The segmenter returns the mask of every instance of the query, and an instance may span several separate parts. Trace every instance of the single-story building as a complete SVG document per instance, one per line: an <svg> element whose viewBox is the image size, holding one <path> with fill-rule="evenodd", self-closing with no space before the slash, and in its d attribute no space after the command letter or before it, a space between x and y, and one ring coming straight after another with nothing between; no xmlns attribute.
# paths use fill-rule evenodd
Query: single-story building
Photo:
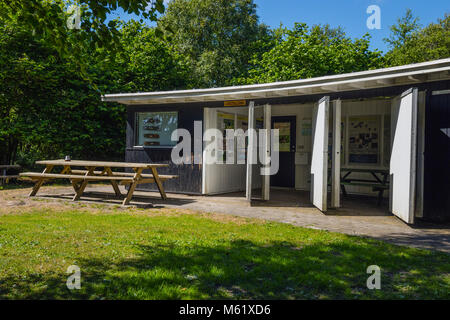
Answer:
<svg viewBox="0 0 450 320"><path fill-rule="evenodd" d="M262 84L205 89L109 94L102 96L103 101L117 102L127 106L126 161L169 163L165 173L177 174L180 178L165 182L166 191L206 195L245 191L248 201L257 195L255 190L262 189L260 199L270 200L270 188L286 188L311 192L311 203L322 211L341 206L341 189L347 193L377 196L382 194L382 188L371 188L366 174L369 173L387 188L384 194L389 200L389 210L407 223L414 223L416 218L439 221L450 220L450 58L428 62L389 68L306 79ZM177 142L170 139L171 133L176 128L186 128L194 137L194 124L201 120L203 132L213 127L222 131L226 129L273 128L279 129L279 170L274 176L262 176L257 164L220 164L208 162L206 150L208 142L203 142L203 162L195 164L174 164L171 160L171 152ZM247 147L249 151L257 149L255 140L248 138ZM142 185L153 191L154 185ZM350 179L345 174L352 173L354 178Z"/></svg>

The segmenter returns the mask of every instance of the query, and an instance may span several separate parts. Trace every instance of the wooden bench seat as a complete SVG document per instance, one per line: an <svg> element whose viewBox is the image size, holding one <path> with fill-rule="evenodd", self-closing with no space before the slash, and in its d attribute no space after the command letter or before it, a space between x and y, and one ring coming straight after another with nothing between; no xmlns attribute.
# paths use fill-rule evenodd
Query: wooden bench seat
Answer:
<svg viewBox="0 0 450 320"><path fill-rule="evenodd" d="M112 176L117 176L134 177L135 173L125 172L112 172ZM178 175L158 175L161 181L178 178ZM72 170L71 173L78 174L85 174L89 171L85 170ZM93 172L96 176L97 175L107 176L105 172L99 171L95 171ZM147 174L143 173L142 175L141 173L141 177L146 178L153 178L153 174Z"/></svg>
<svg viewBox="0 0 450 320"><path fill-rule="evenodd" d="M28 172L23 173L19 173L21 177L29 177L33 179L40 179L44 178L53 179L63 179L78 180L101 181L113 181L111 180L118 181L133 181L133 177L117 176L91 176L71 174L62 174L42 173Z"/></svg>
<svg viewBox="0 0 450 320"><path fill-rule="evenodd" d="M350 182L342 181L341 184L344 185L353 186L368 187L372 187L378 184L375 183L371 183L357 182ZM379 186L382 186L380 183Z"/></svg>
<svg viewBox="0 0 450 320"><path fill-rule="evenodd" d="M17 171L21 169L20 165L0 165L0 185L7 184L11 179L15 179L19 178L19 175L15 172L12 174L8 174L8 171Z"/></svg>
<svg viewBox="0 0 450 320"><path fill-rule="evenodd" d="M2 175L1 177L0 175L0 179L7 179L18 178L21 176L17 175Z"/></svg>
<svg viewBox="0 0 450 320"><path fill-rule="evenodd" d="M384 190L388 190L390 187L387 185L375 185L372 187L374 191Z"/></svg>

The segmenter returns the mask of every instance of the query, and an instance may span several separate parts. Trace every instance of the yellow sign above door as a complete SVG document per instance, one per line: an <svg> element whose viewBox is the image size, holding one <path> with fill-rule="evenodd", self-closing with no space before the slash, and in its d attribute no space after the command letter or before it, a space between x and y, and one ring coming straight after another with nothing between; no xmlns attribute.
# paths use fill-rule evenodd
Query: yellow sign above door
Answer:
<svg viewBox="0 0 450 320"><path fill-rule="evenodd" d="M225 101L224 104L225 107L233 107L242 106L246 106L246 100L234 100L230 101Z"/></svg>

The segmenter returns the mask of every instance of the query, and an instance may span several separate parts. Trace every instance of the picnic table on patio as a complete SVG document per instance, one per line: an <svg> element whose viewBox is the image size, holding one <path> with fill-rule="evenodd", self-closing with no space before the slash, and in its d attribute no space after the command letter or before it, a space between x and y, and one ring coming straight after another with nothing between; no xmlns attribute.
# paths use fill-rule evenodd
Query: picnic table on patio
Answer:
<svg viewBox="0 0 450 320"><path fill-rule="evenodd" d="M348 186L354 186L371 187L373 191L378 191L378 205L381 205L384 191L389 189L389 170L385 169L356 168L341 168L341 173L345 173L341 178L341 189L344 196L348 196L345 187ZM368 178L354 177L354 173L361 173L366 174L369 176Z"/></svg>
<svg viewBox="0 0 450 320"><path fill-rule="evenodd" d="M169 179L178 178L174 175L159 175L157 169L163 167L167 167L168 164L114 162L95 161L73 160L67 161L62 159L60 160L48 160L38 161L35 163L46 166L42 173L30 172L21 173L20 176L26 177L30 178L36 182L29 196L31 197L35 196L44 182L48 180L57 179L66 179L70 180L74 189L75 193L73 201L79 200L83 193L88 183L94 181L109 181L114 189L116 196L121 197L122 195L118 185L130 185L127 194L123 201L123 205L128 205L131 200L137 185L147 183L156 183L157 186L163 200L167 199L162 182ZM112 168L131 169L135 172L114 172ZM52 173L52 170L58 166L64 168L58 173ZM151 170L149 174L143 173L144 170ZM83 170L73 168L83 168Z"/></svg>

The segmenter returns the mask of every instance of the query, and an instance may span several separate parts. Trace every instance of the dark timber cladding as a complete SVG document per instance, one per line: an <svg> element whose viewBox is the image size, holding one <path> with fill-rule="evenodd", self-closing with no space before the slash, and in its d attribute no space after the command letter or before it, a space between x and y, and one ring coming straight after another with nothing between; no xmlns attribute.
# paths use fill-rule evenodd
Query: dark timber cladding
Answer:
<svg viewBox="0 0 450 320"><path fill-rule="evenodd" d="M193 107L164 105L156 106L152 105L150 106L129 106L127 109L126 162L132 162L155 163L168 163L169 167L159 169L157 173L178 175L179 178L166 181L164 183L165 190L169 192L179 192L197 194L201 194L202 188L202 170L201 165L197 164L187 165L176 165L172 163L171 158L172 148L143 148L135 147L135 142L136 128L135 124L137 112L178 111L178 127L186 129L190 132L192 137L194 136L194 121L203 121L203 108L200 106ZM154 184L141 184L137 190L157 190ZM194 149L192 138L192 154Z"/></svg>
<svg viewBox="0 0 450 320"><path fill-rule="evenodd" d="M429 91L427 97L425 135L425 165L424 188L424 219L440 221L450 221L450 91L445 94L434 95Z"/></svg>

